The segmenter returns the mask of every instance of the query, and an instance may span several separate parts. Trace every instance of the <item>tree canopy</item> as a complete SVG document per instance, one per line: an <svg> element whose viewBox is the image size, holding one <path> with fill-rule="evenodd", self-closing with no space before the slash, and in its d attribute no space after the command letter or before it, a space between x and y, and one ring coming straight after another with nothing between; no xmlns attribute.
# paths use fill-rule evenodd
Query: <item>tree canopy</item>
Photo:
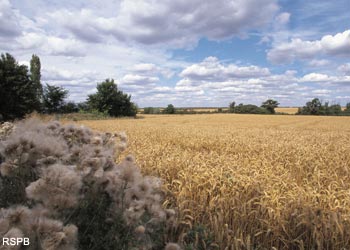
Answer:
<svg viewBox="0 0 350 250"><path fill-rule="evenodd" d="M30 78L27 66L23 65L19 65L13 56L7 53L5 54L1 54L0 63L0 116L5 120L9 120L17 118L22 118L26 114L39 109L40 105L40 101L37 95L37 87Z"/></svg>
<svg viewBox="0 0 350 250"><path fill-rule="evenodd" d="M297 114L300 115L349 115L349 114L346 110L342 111L341 107L339 104L335 104L329 105L329 102L322 103L322 101L317 98L315 98L310 101L306 103L306 105L301 108L299 108Z"/></svg>
<svg viewBox="0 0 350 250"><path fill-rule="evenodd" d="M30 63L30 77L36 89L37 95L37 97L40 101L42 98L43 92L43 88L41 82L41 64L40 59L37 55L33 54Z"/></svg>
<svg viewBox="0 0 350 250"><path fill-rule="evenodd" d="M65 104L65 98L66 98L68 94L68 90L67 90L62 87L47 84L44 88L43 99L43 104L45 112L50 113L48 114L55 113L59 113L63 111L63 108Z"/></svg>
<svg viewBox="0 0 350 250"><path fill-rule="evenodd" d="M270 99L266 100L266 101L262 103L261 107L266 109L267 110L272 114L275 114L275 108L277 108L279 104L276 100Z"/></svg>
<svg viewBox="0 0 350 250"><path fill-rule="evenodd" d="M100 112L107 112L111 116L117 117L118 116L135 116L137 112L137 108L135 104L131 102L131 96L123 93L121 90L119 90L113 79L106 79L104 82L97 84L97 93L89 95L88 98L87 103L90 109L96 110Z"/></svg>
<svg viewBox="0 0 350 250"><path fill-rule="evenodd" d="M163 113L168 114L175 114L175 110L176 112L174 105L172 104L168 104L168 105L163 111Z"/></svg>

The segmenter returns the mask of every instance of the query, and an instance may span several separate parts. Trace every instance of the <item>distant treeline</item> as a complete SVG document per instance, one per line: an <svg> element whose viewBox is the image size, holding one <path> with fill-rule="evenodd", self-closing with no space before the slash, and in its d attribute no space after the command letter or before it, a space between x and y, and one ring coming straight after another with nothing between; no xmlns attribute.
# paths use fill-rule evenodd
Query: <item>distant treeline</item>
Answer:
<svg viewBox="0 0 350 250"><path fill-rule="evenodd" d="M298 109L297 115L318 115L339 116L350 116L350 103L346 103L346 107L343 111L339 104L334 104L330 105L328 101L323 104L318 98L314 98L314 99L306 103L306 105L301 108Z"/></svg>
<svg viewBox="0 0 350 250"><path fill-rule="evenodd" d="M279 112L275 111L279 104L276 100L268 99L259 106L251 104L245 104L241 103L237 105L234 101L229 104L228 108L175 108L174 105L170 104L165 108L155 107L146 107L141 110L140 113L145 114L202 114L225 113L250 114L272 114L287 115L287 113ZM296 115L325 115L342 116L346 116L350 115L350 103L347 104L345 109L343 110L339 104L334 104L330 105L329 102L322 103L318 98L314 98L314 99L306 103L304 107L298 108Z"/></svg>

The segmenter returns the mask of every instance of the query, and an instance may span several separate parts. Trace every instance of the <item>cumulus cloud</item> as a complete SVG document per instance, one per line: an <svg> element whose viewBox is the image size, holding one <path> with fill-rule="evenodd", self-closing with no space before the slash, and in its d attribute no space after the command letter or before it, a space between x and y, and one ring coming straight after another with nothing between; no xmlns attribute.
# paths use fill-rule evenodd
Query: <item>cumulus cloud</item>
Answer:
<svg viewBox="0 0 350 250"><path fill-rule="evenodd" d="M350 76L341 76L333 75L335 76L330 76L326 74L316 73L310 73L303 76L303 77L299 79L299 82L318 83L340 84L350 84Z"/></svg>
<svg viewBox="0 0 350 250"><path fill-rule="evenodd" d="M19 49L24 50L32 50L36 49L41 51L46 54L53 55L75 56L78 57L84 56L86 52L86 48L84 44L75 39L67 38L63 38L55 36L40 33L27 32L23 33L24 34L16 39L17 44L14 45Z"/></svg>
<svg viewBox="0 0 350 250"><path fill-rule="evenodd" d="M82 79L94 81L97 74L98 73L84 70L79 72L63 69L59 69L56 67L44 67L42 70L42 75L43 81L63 81L63 82L76 80L80 80Z"/></svg>
<svg viewBox="0 0 350 250"><path fill-rule="evenodd" d="M121 80L121 84L126 85L146 85L153 84L159 81L159 78L157 77L153 77L138 75L130 74L126 74Z"/></svg>
<svg viewBox="0 0 350 250"><path fill-rule="evenodd" d="M314 67L321 67L326 66L330 64L330 61L325 59L319 59L321 60L314 59L309 62L308 63L309 66Z"/></svg>
<svg viewBox="0 0 350 250"><path fill-rule="evenodd" d="M336 69L346 75L349 75L350 77L350 63L346 63L346 64L341 65Z"/></svg>
<svg viewBox="0 0 350 250"><path fill-rule="evenodd" d="M167 78L171 78L174 74L174 72L170 69L169 68L156 66L155 64L151 63L139 63L141 64L136 64L132 66L129 70L137 74L145 75L149 75L160 74L165 77Z"/></svg>
<svg viewBox="0 0 350 250"><path fill-rule="evenodd" d="M294 38L289 42L280 44L268 51L267 57L271 62L276 63L290 63L296 60L301 59L310 59L315 57L324 55L333 56L341 56L345 57L350 55L350 30L347 30L334 36L330 35L323 36L320 40L310 41L305 41L299 38Z"/></svg>
<svg viewBox="0 0 350 250"><path fill-rule="evenodd" d="M248 66L238 66L234 64L230 64L226 65L222 64L216 57L207 57L200 63L191 65L183 70L180 74L180 76L186 78L194 80L202 80L223 81L232 78L243 78L254 77L267 76L271 74L268 68L263 68L256 66L252 65Z"/></svg>
<svg viewBox="0 0 350 250"><path fill-rule="evenodd" d="M21 29L20 25L18 21L17 14L13 9L9 1L7 0L1 0L0 3L0 37L11 38L11 37L15 37L21 34Z"/></svg>
<svg viewBox="0 0 350 250"><path fill-rule="evenodd" d="M325 74L315 73L312 73L305 75L299 80L302 82L322 82L329 81L331 80L329 76Z"/></svg>
<svg viewBox="0 0 350 250"><path fill-rule="evenodd" d="M278 10L278 6L275 0L238 0L230 1L222 0L214 1L206 0L178 1L166 0L162 1L144 0L122 0L115 16L103 17L98 16L92 9L83 9L79 12L75 11L59 10L51 14L53 18L68 29L79 38L91 42L99 42L105 36L112 36L122 41L132 41L143 44L156 44L165 43L178 47L184 47L195 44L202 36L212 40L219 40L243 34L247 31L259 28L266 25L271 21ZM285 15L281 17L282 21L286 19ZM265 6L261 9L259 6Z"/></svg>

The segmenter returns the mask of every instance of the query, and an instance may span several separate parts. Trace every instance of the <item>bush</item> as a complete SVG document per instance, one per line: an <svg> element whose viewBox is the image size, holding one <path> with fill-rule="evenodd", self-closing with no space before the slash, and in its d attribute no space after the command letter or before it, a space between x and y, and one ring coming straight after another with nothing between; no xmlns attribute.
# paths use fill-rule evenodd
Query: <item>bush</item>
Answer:
<svg viewBox="0 0 350 250"><path fill-rule="evenodd" d="M306 103L306 105L301 108L298 109L297 115L348 115L347 110L343 111L341 110L341 106L338 104L329 105L327 101L324 105L318 98L314 98L314 99Z"/></svg>
<svg viewBox="0 0 350 250"><path fill-rule="evenodd" d="M145 106L143 113L146 114L160 114L161 112L160 108L146 107Z"/></svg>
<svg viewBox="0 0 350 250"><path fill-rule="evenodd" d="M126 94L119 90L113 79L106 79L104 82L97 84L97 93L88 96L87 104L88 104L90 110L97 110L102 113L107 112L111 116L117 117L118 116L136 116L137 112L137 106L131 102L131 96Z"/></svg>
<svg viewBox="0 0 350 250"><path fill-rule="evenodd" d="M268 114L270 113L267 109L256 106L257 105L248 104L246 105L240 104L234 108L234 112L236 113L245 114Z"/></svg>
<svg viewBox="0 0 350 250"><path fill-rule="evenodd" d="M95 132L87 128L70 125L63 125L57 122L45 124L31 118L17 124L10 134L8 125L0 143L0 228L0 237L28 237L30 241L30 249L48 249L53 250L86 249L161 249L165 247L164 233L172 228L175 222L175 210L162 208L162 192L160 188L161 182L156 177L143 176L131 156L127 156L121 163L117 164L115 160L126 147L126 136L122 133L115 134Z"/></svg>
<svg viewBox="0 0 350 250"><path fill-rule="evenodd" d="M169 104L163 111L163 113L168 114L175 114L176 111L174 106L171 104Z"/></svg>

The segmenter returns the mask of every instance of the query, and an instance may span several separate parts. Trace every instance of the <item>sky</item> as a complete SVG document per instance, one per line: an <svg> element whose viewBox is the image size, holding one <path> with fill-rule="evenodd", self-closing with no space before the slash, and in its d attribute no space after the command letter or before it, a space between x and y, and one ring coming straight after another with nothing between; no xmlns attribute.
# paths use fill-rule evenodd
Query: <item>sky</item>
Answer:
<svg viewBox="0 0 350 250"><path fill-rule="evenodd" d="M69 100L80 102L86 100L87 96L96 92L96 84L112 77L120 90L132 95L131 99L140 107L154 106L162 107L171 103L176 107L226 107L231 102L260 105L264 100L271 98L277 100L281 106L299 106L316 97L322 100L343 105L350 101L350 10L350 0L152 0L107 0L103 1L81 0L0 0L0 53L11 53L19 63L28 65L33 53L40 57L42 69L42 82L61 86L69 90Z"/></svg>

